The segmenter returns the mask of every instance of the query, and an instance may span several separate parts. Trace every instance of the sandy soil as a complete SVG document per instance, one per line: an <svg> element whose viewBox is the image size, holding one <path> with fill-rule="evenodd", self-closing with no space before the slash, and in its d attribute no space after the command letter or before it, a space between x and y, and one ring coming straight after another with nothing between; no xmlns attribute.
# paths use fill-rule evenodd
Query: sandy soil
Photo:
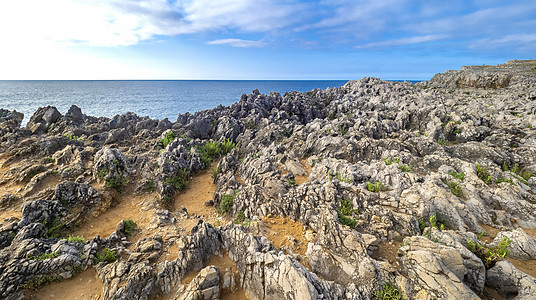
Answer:
<svg viewBox="0 0 536 300"><path fill-rule="evenodd" d="M122 193L117 193L115 201L118 203L114 206L113 206L98 216L98 217L87 220L77 228L74 230L73 235L81 235L88 239L92 238L100 234L101 237L106 237L115 231L117 224L122 220L132 219L137 224L138 228L142 230L147 227L151 219L151 215L141 210L139 204L143 202L143 201L156 199L156 193L136 196L132 195L132 190L135 185L131 185Z"/></svg>
<svg viewBox="0 0 536 300"><path fill-rule="evenodd" d="M387 242L382 242L379 244L379 248L376 252L371 255L371 257L377 260L381 260L388 261L390 264L398 269L402 268L399 264L397 259L398 255L398 250L403 242L395 241L391 243Z"/></svg>
<svg viewBox="0 0 536 300"><path fill-rule="evenodd" d="M205 206L205 202L212 200L216 189L211 176L210 169L217 167L218 162L214 162L211 167L202 171L192 178L190 182L189 188L184 191L175 194L174 197L173 207L178 210L181 206L185 207L190 215L195 214L203 217L208 223L214 223L219 217L215 208L211 206L212 207ZM191 227L198 223L196 222Z"/></svg>
<svg viewBox="0 0 536 300"><path fill-rule="evenodd" d="M301 223L290 220L290 219L278 216L276 217L268 217L263 219L264 226L260 226L261 233L270 240L271 243L278 249L285 248L286 245L293 253L298 254L305 258L308 244L305 234L306 234L306 229ZM299 262L307 268L308 268L308 264L306 260L303 260Z"/></svg>
<svg viewBox="0 0 536 300"><path fill-rule="evenodd" d="M73 278L59 282L55 282L42 287L36 292L25 295L30 299L43 300L58 299L67 300L98 299L102 299L103 286L102 282L98 279L97 274L94 268L90 267Z"/></svg>

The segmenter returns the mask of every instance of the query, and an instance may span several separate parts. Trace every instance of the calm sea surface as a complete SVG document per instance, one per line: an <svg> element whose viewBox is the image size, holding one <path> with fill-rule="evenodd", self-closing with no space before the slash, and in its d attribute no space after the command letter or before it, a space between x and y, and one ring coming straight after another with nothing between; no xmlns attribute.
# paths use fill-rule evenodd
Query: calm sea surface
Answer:
<svg viewBox="0 0 536 300"><path fill-rule="evenodd" d="M168 118L174 123L178 114L188 112L193 113L201 110L213 108L221 104L227 106L239 101L241 95L250 93L256 88L262 93L268 94L272 91L283 93L289 91L298 91L303 92L318 88L337 87L344 85L347 81L230 81L186 80L184 81L0 81L0 108L22 112L25 116L23 123L26 123L37 108L49 105L55 106L63 115L73 103L81 108L83 113L88 115L112 117L117 114L122 114L130 111L142 116L149 116L156 119Z"/></svg>

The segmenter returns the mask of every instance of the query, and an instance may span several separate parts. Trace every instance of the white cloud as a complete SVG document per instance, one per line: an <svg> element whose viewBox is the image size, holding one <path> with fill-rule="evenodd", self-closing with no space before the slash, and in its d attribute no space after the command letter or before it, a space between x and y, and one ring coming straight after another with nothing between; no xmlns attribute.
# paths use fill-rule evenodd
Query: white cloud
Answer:
<svg viewBox="0 0 536 300"><path fill-rule="evenodd" d="M424 36L418 36L407 38L394 39L377 42L369 43L361 45L356 46L356 48L363 48L384 47L397 46L417 44L422 43L434 41L446 38L448 37L445 35L428 35Z"/></svg>
<svg viewBox="0 0 536 300"><path fill-rule="evenodd" d="M220 45L228 45L232 47L241 47L245 48L250 47L263 47L267 45L267 44L261 41L244 40L240 39L217 39L219 40L215 40L207 42L207 44Z"/></svg>
<svg viewBox="0 0 536 300"><path fill-rule="evenodd" d="M81 0L77 1L67 0L44 1L40 0L32 0L24 1L9 0L0 2L0 25L3 29L0 38L8 43L17 42L21 39L31 39L35 41L47 40L65 43L83 43L93 46L129 46L162 34L168 36L213 31L237 30L247 32L265 32L285 27L299 19L291 17L303 6L290 0L260 0L256 1L240 0L186 0L170 3L165 0Z"/></svg>

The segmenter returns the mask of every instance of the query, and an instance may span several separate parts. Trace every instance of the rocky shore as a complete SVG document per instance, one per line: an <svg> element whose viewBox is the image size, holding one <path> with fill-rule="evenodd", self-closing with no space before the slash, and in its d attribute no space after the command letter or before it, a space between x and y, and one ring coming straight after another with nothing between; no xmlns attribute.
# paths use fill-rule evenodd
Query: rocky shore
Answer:
<svg viewBox="0 0 536 300"><path fill-rule="evenodd" d="M436 75L429 81L415 84L367 78L351 81L339 88L265 95L255 91L231 106L179 115L175 121L157 120L128 113L110 118L86 116L76 105L63 115L53 106L38 108L24 128L20 126L24 115L0 108L0 299L335 299L536 299L536 140L536 61L509 61L499 66L472 66Z"/></svg>

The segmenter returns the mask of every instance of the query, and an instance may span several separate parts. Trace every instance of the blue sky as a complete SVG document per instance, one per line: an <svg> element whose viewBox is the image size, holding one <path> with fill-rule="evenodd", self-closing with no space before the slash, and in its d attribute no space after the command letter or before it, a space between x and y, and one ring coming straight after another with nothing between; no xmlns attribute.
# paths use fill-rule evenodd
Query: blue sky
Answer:
<svg viewBox="0 0 536 300"><path fill-rule="evenodd" d="M428 79L436 73L470 64L499 64L511 59L536 59L536 1L504 1L482 0L469 1L339 0L306 1L294 0L189 0L185 1L165 0L50 0L8 0L0 2L0 79L340 79L344 80L372 76L388 79Z"/></svg>

